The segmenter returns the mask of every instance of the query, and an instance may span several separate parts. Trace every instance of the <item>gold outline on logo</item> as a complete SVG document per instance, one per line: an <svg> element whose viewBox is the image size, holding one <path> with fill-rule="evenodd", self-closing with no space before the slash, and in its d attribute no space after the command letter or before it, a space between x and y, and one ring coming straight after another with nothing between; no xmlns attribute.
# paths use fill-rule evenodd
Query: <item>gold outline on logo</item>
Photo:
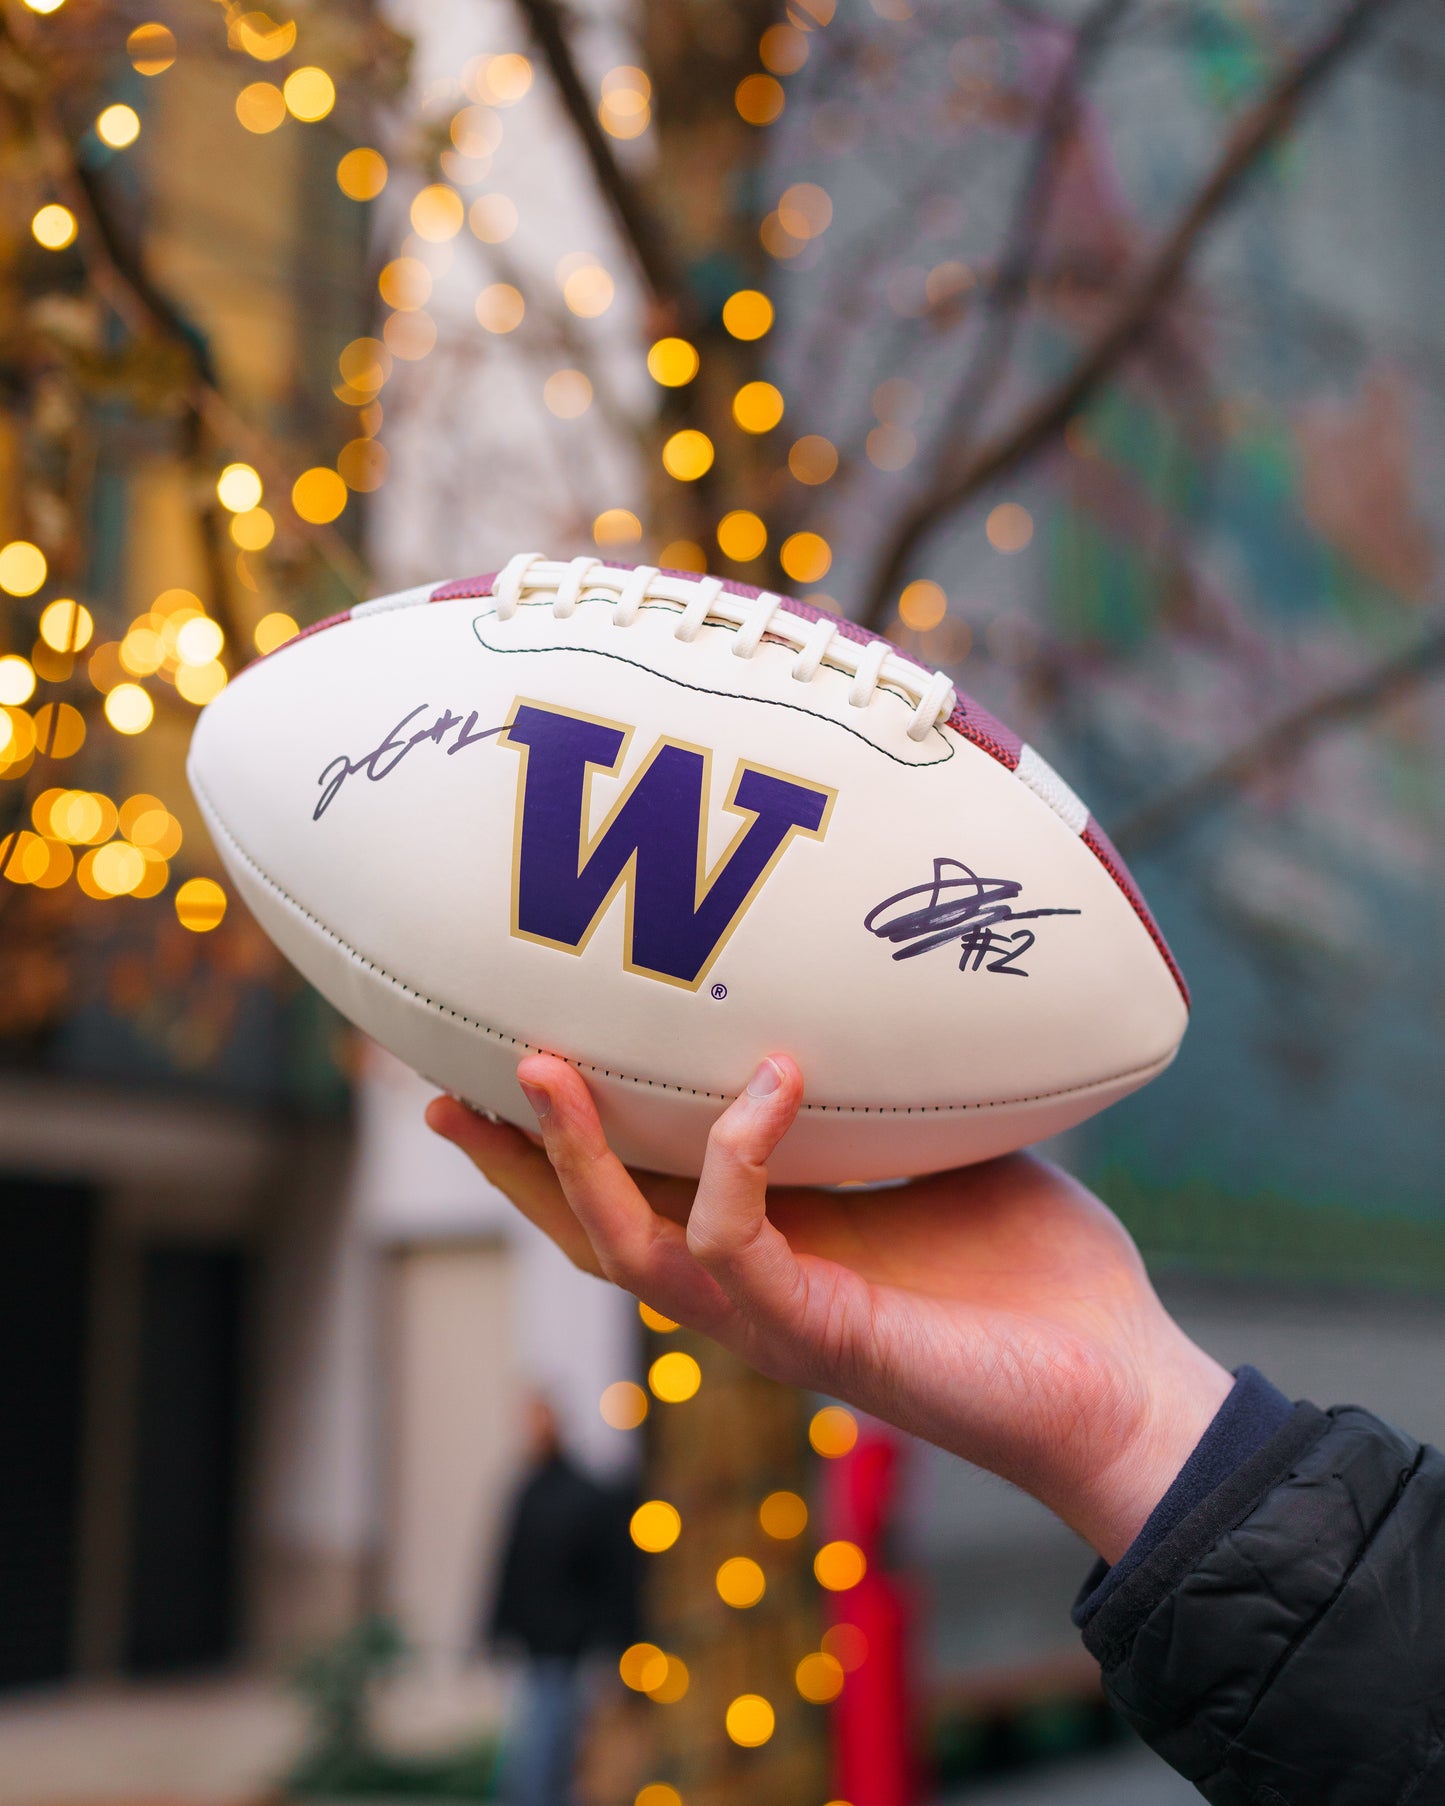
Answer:
<svg viewBox="0 0 1445 1806"><path fill-rule="evenodd" d="M626 758L635 730L627 724L520 695L515 697L497 744L519 752L520 762L514 820L511 890L511 936L581 957L621 889L627 889L623 969L691 992L699 989L795 835L822 840L828 829L838 791L831 787L747 760L738 760L724 808L742 818L730 841L709 871L705 866L713 755L711 749L661 735L591 836L587 837L593 782L598 775L615 775ZM523 822L530 746L509 737L518 710L525 707L617 731L624 737L610 766L589 760L584 778L578 833L577 876L581 876L623 808L664 748L674 748L697 754L703 761L696 839L695 913L703 903L758 819L757 812L738 805L735 798L743 776L751 771L825 797L824 813L815 829L791 825L746 895L740 901L695 980L690 981L635 963L632 959L637 848L633 849L578 942L564 941L522 930L519 925L519 896Z"/></svg>

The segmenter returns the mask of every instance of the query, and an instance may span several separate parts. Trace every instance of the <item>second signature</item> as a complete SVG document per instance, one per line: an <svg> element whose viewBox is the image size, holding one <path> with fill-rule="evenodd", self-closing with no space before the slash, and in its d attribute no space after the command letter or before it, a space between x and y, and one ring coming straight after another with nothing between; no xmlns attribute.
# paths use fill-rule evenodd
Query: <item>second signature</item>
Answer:
<svg viewBox="0 0 1445 1806"><path fill-rule="evenodd" d="M1035 932L1024 928L1001 932L1005 925L1051 916L1080 915L1079 909L1041 907L1017 909L1012 906L1024 887L1018 880L981 876L961 861L942 857L934 859L932 880L908 888L884 899L865 915L864 928L895 947L894 960L912 958L946 945L960 948L959 971L982 970L1027 978L1029 974L1017 962L1036 942Z"/></svg>

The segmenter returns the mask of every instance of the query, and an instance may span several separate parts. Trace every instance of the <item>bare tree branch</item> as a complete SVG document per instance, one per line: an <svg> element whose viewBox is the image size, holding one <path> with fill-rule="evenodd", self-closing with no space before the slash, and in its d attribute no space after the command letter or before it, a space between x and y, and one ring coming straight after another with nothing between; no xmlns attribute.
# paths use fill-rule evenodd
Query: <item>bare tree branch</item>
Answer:
<svg viewBox="0 0 1445 1806"><path fill-rule="evenodd" d="M1275 774L1299 759L1313 741L1327 731L1356 721L1386 706L1445 667L1445 618L1410 648L1374 666L1340 686L1314 695L1208 768L1125 817L1111 835L1120 850L1132 855L1173 836L1207 811L1222 804L1260 777Z"/></svg>
<svg viewBox="0 0 1445 1806"><path fill-rule="evenodd" d="M992 440L973 450L969 438L970 422L960 422L952 443L944 448L936 480L907 510L882 548L866 591L864 622L881 628L910 558L924 537L943 519L1050 443L1111 375L1153 325L1156 314L1180 282L1203 235L1255 172L1265 152L1295 123L1302 108L1396 0L1350 0L1333 22L1271 86L1231 132L1212 170L1066 377L1055 387L1026 407L1019 418Z"/></svg>
<svg viewBox="0 0 1445 1806"><path fill-rule="evenodd" d="M583 83L569 40L566 16L559 0L517 0L587 157L599 189L655 301L670 310L680 323L690 311L686 287L666 226L638 186L622 168L602 127Z"/></svg>

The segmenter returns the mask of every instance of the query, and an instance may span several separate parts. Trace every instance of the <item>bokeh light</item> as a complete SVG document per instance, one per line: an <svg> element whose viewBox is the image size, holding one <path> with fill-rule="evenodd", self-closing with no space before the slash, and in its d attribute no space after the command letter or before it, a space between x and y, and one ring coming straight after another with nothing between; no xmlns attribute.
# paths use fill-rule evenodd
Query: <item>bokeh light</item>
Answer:
<svg viewBox="0 0 1445 1806"><path fill-rule="evenodd" d="M827 482L837 471L839 459L836 447L823 435L811 434L802 437L793 444L788 455L789 470L796 480L811 487Z"/></svg>
<svg viewBox="0 0 1445 1806"><path fill-rule="evenodd" d="M620 1678L629 1689L641 1693L648 1693L666 1679L668 1657L661 1648L651 1642L640 1642L629 1646L621 1655L618 1666Z"/></svg>
<svg viewBox="0 0 1445 1806"><path fill-rule="evenodd" d="M285 106L294 117L303 122L316 122L328 116L334 108L336 97L334 82L326 71L316 66L303 66L295 69L286 77L282 90Z"/></svg>
<svg viewBox="0 0 1445 1806"><path fill-rule="evenodd" d="M701 1369L695 1358L682 1350L672 1350L658 1357L651 1365L648 1372L648 1383L654 1395L663 1402L678 1403L691 1399L698 1392L701 1382Z"/></svg>
<svg viewBox="0 0 1445 1806"><path fill-rule="evenodd" d="M347 197L360 202L369 201L380 195L385 188L389 174L387 162L381 153L369 147L357 147L344 155L338 162L336 176L338 186Z"/></svg>
<svg viewBox="0 0 1445 1806"><path fill-rule="evenodd" d="M660 1553L670 1548L676 1543L681 1531L681 1517L674 1505L660 1500L649 1500L638 1506L632 1515L629 1526L631 1538L637 1547L648 1553Z"/></svg>
<svg viewBox="0 0 1445 1806"><path fill-rule="evenodd" d="M176 634L176 655L183 664L197 666L208 664L218 657L224 645L224 634L220 624L210 617L201 616L186 621Z"/></svg>
<svg viewBox="0 0 1445 1806"><path fill-rule="evenodd" d="M666 1658L666 1671L661 1680L647 1690L648 1696L654 1703L673 1704L684 1698L690 1686L690 1673L685 1663L675 1655L669 1654Z"/></svg>
<svg viewBox="0 0 1445 1806"><path fill-rule="evenodd" d="M495 334L508 334L521 324L526 310L525 299L515 286L505 283L494 283L483 289L476 299L476 315L483 329Z"/></svg>
<svg viewBox="0 0 1445 1806"><path fill-rule="evenodd" d="M59 203L49 203L39 208L32 218L31 229L34 239L44 248L57 251L67 248L76 239L78 228L76 217L70 209Z"/></svg>
<svg viewBox="0 0 1445 1806"><path fill-rule="evenodd" d="M831 547L821 535L811 531L802 531L789 536L782 545L779 556L784 571L797 582L812 583L821 580L831 566L832 558Z"/></svg>
<svg viewBox="0 0 1445 1806"><path fill-rule="evenodd" d="M499 106L515 105L533 86L534 72L530 59L514 51L490 56L484 60L475 82L478 98Z"/></svg>
<svg viewBox="0 0 1445 1806"><path fill-rule="evenodd" d="M293 509L302 520L312 524L326 524L336 519L345 509L348 493L346 485L339 473L329 467L317 466L306 471L295 480L291 497Z"/></svg>
<svg viewBox="0 0 1445 1806"><path fill-rule="evenodd" d="M781 421L784 411L784 399L776 386L766 381L757 380L745 384L735 393L732 409L734 420L741 429L751 434L761 434L772 430Z"/></svg>
<svg viewBox="0 0 1445 1806"><path fill-rule="evenodd" d="M477 160L491 156L500 145L502 137L502 124L491 106L477 104L462 108L452 118L449 128L449 135L456 150L462 157Z"/></svg>
<svg viewBox="0 0 1445 1806"><path fill-rule="evenodd" d="M722 316L724 327L731 336L741 341L753 341L765 336L773 324L775 311L772 303L764 292L754 289L745 289L734 292L724 304Z"/></svg>
<svg viewBox="0 0 1445 1806"><path fill-rule="evenodd" d="M227 906L226 893L218 883L208 878L199 877L188 880L178 888L174 901L177 918L183 928L196 933L210 932L219 926L225 915Z"/></svg>
<svg viewBox="0 0 1445 1806"><path fill-rule="evenodd" d="M228 678L225 669L218 661L214 660L197 665L182 664L176 672L174 681L177 692L185 700L200 708L210 702L226 685Z"/></svg>
<svg viewBox="0 0 1445 1806"><path fill-rule="evenodd" d="M176 55L176 40L172 31L165 25L157 22L148 22L135 27L128 35L126 42L127 53L136 71L145 77L152 77L165 71L174 63Z"/></svg>
<svg viewBox="0 0 1445 1806"><path fill-rule="evenodd" d="M673 1787L665 1783L650 1783L642 1788L635 1797L634 1806L684 1806L683 1796Z"/></svg>
<svg viewBox="0 0 1445 1806"><path fill-rule="evenodd" d="M679 387L691 381L700 367L700 357L695 347L688 341L679 337L665 337L654 342L647 354L647 368L654 381L664 387Z"/></svg>
<svg viewBox="0 0 1445 1806"><path fill-rule="evenodd" d="M1032 517L1026 508L1016 503L1001 503L989 513L986 523L986 535L992 547L999 552L1010 554L1023 550L1032 541L1034 528Z"/></svg>
<svg viewBox="0 0 1445 1806"><path fill-rule="evenodd" d="M30 541L17 540L0 547L0 589L13 596L21 597L31 595L43 585L48 573L47 560L39 548Z"/></svg>
<svg viewBox="0 0 1445 1806"><path fill-rule="evenodd" d="M719 546L724 555L735 562L749 562L759 557L766 548L768 537L766 525L758 515L748 510L734 510L725 515L718 525L717 538Z"/></svg>
<svg viewBox="0 0 1445 1806"><path fill-rule="evenodd" d="M253 630L253 638L257 651L263 655L269 654L297 636L300 630L294 618L285 612L273 611L262 617Z"/></svg>
<svg viewBox="0 0 1445 1806"><path fill-rule="evenodd" d="M861 1628L849 1622L841 1622L827 1628L820 1641L823 1651L834 1658L845 1673L854 1672L863 1665L868 1653L868 1638Z"/></svg>
<svg viewBox="0 0 1445 1806"><path fill-rule="evenodd" d="M844 1669L835 1657L820 1650L805 1656L798 1664L795 1673L795 1683L800 1696L809 1702L819 1704L828 1703L837 1698L844 1686Z"/></svg>
<svg viewBox="0 0 1445 1806"><path fill-rule="evenodd" d="M0 655L0 704L11 706L22 705L30 699L36 687L36 674L29 660L17 654Z"/></svg>
<svg viewBox="0 0 1445 1806"><path fill-rule="evenodd" d="M35 746L38 751L54 760L70 758L82 748L86 737L85 717L70 703L45 703L37 710L34 719Z"/></svg>
<svg viewBox="0 0 1445 1806"><path fill-rule="evenodd" d="M947 597L940 585L930 579L917 579L906 585L900 596L898 607L900 618L906 627L919 632L926 632L936 627L943 619L947 610Z"/></svg>
<svg viewBox="0 0 1445 1806"><path fill-rule="evenodd" d="M662 452L662 463L668 474L678 481L696 481L706 474L714 462L715 452L711 439L699 429L685 428L674 433L665 442Z"/></svg>
<svg viewBox="0 0 1445 1806"><path fill-rule="evenodd" d="M568 368L553 372L543 384L543 401L549 412L559 419L577 419L588 410L594 397L590 379L580 370Z"/></svg>
<svg viewBox="0 0 1445 1806"><path fill-rule="evenodd" d="M792 1540L801 1535L806 1528L809 1520L808 1506L799 1494L789 1490L779 1490L769 1494L759 1507L759 1523L765 1534L777 1541Z"/></svg>
<svg viewBox="0 0 1445 1806"><path fill-rule="evenodd" d="M232 517L229 530L232 540L241 550L253 552L265 549L273 540L275 533L275 518L263 507L255 507Z"/></svg>
<svg viewBox="0 0 1445 1806"><path fill-rule="evenodd" d="M658 555L659 568L696 574L705 572L707 568L707 558L703 548L695 542L687 539L678 539L667 543Z"/></svg>
<svg viewBox="0 0 1445 1806"><path fill-rule="evenodd" d="M650 124L652 87L650 79L644 71L634 66L626 65L611 69L602 79L598 118L605 131L620 140L629 140L641 136Z"/></svg>
<svg viewBox="0 0 1445 1806"><path fill-rule="evenodd" d="M867 1569L866 1559L861 1549L854 1543L844 1540L836 1540L824 1544L818 1551L814 1560L814 1574L820 1585L829 1591L840 1592L852 1589L863 1579Z"/></svg>
<svg viewBox="0 0 1445 1806"><path fill-rule="evenodd" d="M774 76L767 74L752 74L740 80L735 91L735 104L737 112L745 122L755 126L762 126L772 123L781 115L785 104L785 94L781 84Z"/></svg>
<svg viewBox="0 0 1445 1806"><path fill-rule="evenodd" d="M433 183L421 189L411 202L410 217L412 227L422 239L435 243L445 242L456 236L465 220L465 208L457 191L444 183Z"/></svg>
<svg viewBox="0 0 1445 1806"><path fill-rule="evenodd" d="M809 40L805 33L792 24L775 24L764 31L759 44L759 58L769 72L781 76L794 73L806 63L810 50Z"/></svg>
<svg viewBox="0 0 1445 1806"><path fill-rule="evenodd" d="M760 1565L750 1557L736 1556L724 1561L718 1569L715 1578L716 1589L720 1598L728 1605L737 1609L747 1609L758 1603L764 1596L766 1589L766 1577Z"/></svg>
<svg viewBox="0 0 1445 1806"><path fill-rule="evenodd" d="M810 1445L819 1456L831 1459L840 1457L850 1452L856 1444L858 1436L858 1424L852 1413L839 1406L825 1406L812 1416L808 1432Z"/></svg>
<svg viewBox="0 0 1445 1806"><path fill-rule="evenodd" d="M390 460L386 448L376 439L360 438L348 442L338 454L337 469L350 490L370 494L382 486L388 473Z"/></svg>
<svg viewBox="0 0 1445 1806"><path fill-rule="evenodd" d="M246 130L257 135L267 134L277 129L287 117L287 104L281 89L273 83L264 80L250 83L237 94L235 109L237 119Z"/></svg>
<svg viewBox="0 0 1445 1806"><path fill-rule="evenodd" d="M432 274L418 257L402 256L388 262L382 269L378 278L378 292L389 307L404 311L423 307L430 298L433 286Z"/></svg>
<svg viewBox="0 0 1445 1806"><path fill-rule="evenodd" d="M506 242L514 235L518 222L518 211L515 203L506 195L496 192L487 192L475 198L468 212L468 223L473 234L483 243L494 244Z"/></svg>
<svg viewBox="0 0 1445 1806"><path fill-rule="evenodd" d="M657 1333L671 1333L679 1327L678 1323L662 1314L639 1299L637 1308L640 1319L647 1328Z"/></svg>
<svg viewBox="0 0 1445 1806"><path fill-rule="evenodd" d="M224 468L217 479L216 492L222 506L234 513L244 513L258 506L263 496L263 485L260 476L250 464L234 462Z"/></svg>
<svg viewBox="0 0 1445 1806"><path fill-rule="evenodd" d="M639 1427L646 1418L649 1408L648 1396L642 1387L631 1381L615 1381L603 1390L599 1402L599 1414L610 1427L621 1430L630 1430Z"/></svg>
<svg viewBox="0 0 1445 1806"><path fill-rule="evenodd" d="M264 12L250 11L234 16L228 30L234 46L259 61L270 62L289 54L294 48L297 36L296 21L274 22Z"/></svg>
<svg viewBox="0 0 1445 1806"><path fill-rule="evenodd" d="M637 544L642 538L642 523L636 514L625 508L606 509L596 517L593 524L593 539L599 548L606 549Z"/></svg>
<svg viewBox="0 0 1445 1806"><path fill-rule="evenodd" d="M431 316L420 308L412 311L391 314L383 328L383 340L389 351L396 357L406 361L418 361L428 355L436 343L437 327Z"/></svg>
<svg viewBox="0 0 1445 1806"><path fill-rule="evenodd" d="M567 275L562 284L564 302L570 311L581 318L596 318L608 310L615 296L615 284L610 274L597 262L588 262L573 270Z"/></svg>
<svg viewBox="0 0 1445 1806"><path fill-rule="evenodd" d="M760 1747L769 1741L775 1731L776 1717L773 1707L763 1696L746 1693L734 1699L727 1708L725 1719L726 1734L734 1743L746 1748Z"/></svg>
<svg viewBox="0 0 1445 1806"><path fill-rule="evenodd" d="M104 706L106 718L117 732L130 736L144 732L150 725L154 717L154 704L148 692L137 683L123 682L108 690Z"/></svg>
<svg viewBox="0 0 1445 1806"><path fill-rule="evenodd" d="M779 199L776 210L780 225L793 237L805 241L825 232L833 218L833 203L827 191L817 184L803 182L790 185Z"/></svg>
<svg viewBox="0 0 1445 1806"><path fill-rule="evenodd" d="M116 103L105 107L96 119L95 130L102 142L112 149L124 149L134 143L140 134L141 122L138 113L131 106L121 103Z"/></svg>

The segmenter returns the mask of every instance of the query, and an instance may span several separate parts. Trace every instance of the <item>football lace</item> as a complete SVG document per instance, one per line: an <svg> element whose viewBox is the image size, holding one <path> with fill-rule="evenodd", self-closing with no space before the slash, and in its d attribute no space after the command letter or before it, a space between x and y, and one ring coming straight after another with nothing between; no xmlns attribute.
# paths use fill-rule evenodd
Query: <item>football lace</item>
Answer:
<svg viewBox="0 0 1445 1806"><path fill-rule="evenodd" d="M796 654L790 673L797 682L808 683L825 666L853 678L846 700L851 707L866 708L880 686L900 694L914 704L906 734L918 742L955 710L956 692L948 677L903 658L882 638L860 642L843 633L841 619L824 616L812 621L790 611L783 596L767 591L744 597L727 591L720 578L668 575L651 566L617 568L587 555L563 563L534 552L514 556L496 576L492 588L498 620L511 619L522 602L551 594L553 614L561 620L573 615L584 593L604 592L615 597L612 624L625 628L635 621L644 603L665 603L679 610L674 632L677 639L690 643L708 623L734 628L733 655L751 658L765 638L792 647Z"/></svg>

